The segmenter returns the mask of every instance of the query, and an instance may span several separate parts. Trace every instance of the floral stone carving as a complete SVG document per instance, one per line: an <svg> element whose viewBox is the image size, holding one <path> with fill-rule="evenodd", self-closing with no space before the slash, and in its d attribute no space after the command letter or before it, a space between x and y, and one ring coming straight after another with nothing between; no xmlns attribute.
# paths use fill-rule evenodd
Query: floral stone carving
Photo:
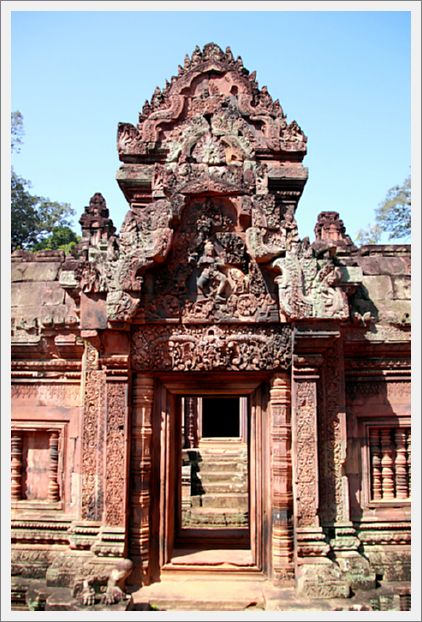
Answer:
<svg viewBox="0 0 422 622"><path fill-rule="evenodd" d="M268 327L260 329L249 327L233 327L221 326L212 328L199 326L152 326L138 329L133 335L133 366L136 371L156 370L171 371L190 371L233 370L252 371L286 369L291 365L291 330L289 326Z"/></svg>

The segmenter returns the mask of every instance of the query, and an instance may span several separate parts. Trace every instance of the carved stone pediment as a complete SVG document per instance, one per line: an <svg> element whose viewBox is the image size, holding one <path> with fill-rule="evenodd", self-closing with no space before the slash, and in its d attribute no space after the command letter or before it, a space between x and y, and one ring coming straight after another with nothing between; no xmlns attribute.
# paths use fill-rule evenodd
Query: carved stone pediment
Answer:
<svg viewBox="0 0 422 622"><path fill-rule="evenodd" d="M255 76L245 69L240 58L235 60L229 48L224 52L215 43L197 48L162 91L158 86L140 114L138 125L119 124L118 149L123 164L116 178L130 204L119 235L115 235L103 197L95 194L81 221L85 230L81 248L84 254L74 278L88 299L101 298L101 327L106 323L150 323L267 324L311 318L345 319L349 316L346 293L339 286L342 274L336 264L334 239L349 243L343 225L333 213L324 212L314 245L300 241L294 213L308 174L301 163L306 151L306 138L296 121L288 123L279 103L272 99L266 87L258 88Z"/></svg>

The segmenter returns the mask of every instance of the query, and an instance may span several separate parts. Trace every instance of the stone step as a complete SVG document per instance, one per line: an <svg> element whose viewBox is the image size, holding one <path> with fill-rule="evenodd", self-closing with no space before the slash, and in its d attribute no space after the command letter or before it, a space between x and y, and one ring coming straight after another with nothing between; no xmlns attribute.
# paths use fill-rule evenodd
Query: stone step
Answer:
<svg viewBox="0 0 422 622"><path fill-rule="evenodd" d="M199 479L200 479L203 484L208 483L226 481L231 481L235 482L247 481L247 477L246 473L239 472L234 470L228 471L202 471L202 470L196 474Z"/></svg>
<svg viewBox="0 0 422 622"><path fill-rule="evenodd" d="M198 453L200 457L224 459L225 458L229 458L238 459L243 461L247 461L247 451L242 450L224 449L211 449L200 449Z"/></svg>
<svg viewBox="0 0 422 622"><path fill-rule="evenodd" d="M210 482L202 481L202 486L206 494L211 493L211 494L229 492L248 493L248 483L246 479L242 477L242 480L235 480L230 479Z"/></svg>
<svg viewBox="0 0 422 622"><path fill-rule="evenodd" d="M254 609L263 610L265 605L263 590L263 582L247 578L226 576L217 580L211 579L209 575L198 580L197 575L186 577L186 571L183 571L183 578L174 579L174 571L170 578L162 578L161 582L142 587L134 596L133 611L148 610L147 605L159 611L192 611L197 613L191 619L218 619L211 612L210 617L198 615L200 611L220 612L229 611L237 612L247 610L247 619L254 620ZM224 612L219 617L224 619ZM179 614L178 619L185 619ZM235 613L236 619L240 619Z"/></svg>
<svg viewBox="0 0 422 622"><path fill-rule="evenodd" d="M229 493L225 493L205 494L191 497L193 507L214 508L228 508L237 509L240 511L248 509L248 495L244 493L237 493L231 492Z"/></svg>
<svg viewBox="0 0 422 622"><path fill-rule="evenodd" d="M227 527L244 527L248 525L248 512L227 508L212 508L196 507L184 512L182 521L185 528L202 526L210 528Z"/></svg>
<svg viewBox="0 0 422 622"><path fill-rule="evenodd" d="M239 468L246 469L246 465L233 460L223 460L219 461L204 461L199 463L199 473L218 472L222 471L229 472L236 472Z"/></svg>

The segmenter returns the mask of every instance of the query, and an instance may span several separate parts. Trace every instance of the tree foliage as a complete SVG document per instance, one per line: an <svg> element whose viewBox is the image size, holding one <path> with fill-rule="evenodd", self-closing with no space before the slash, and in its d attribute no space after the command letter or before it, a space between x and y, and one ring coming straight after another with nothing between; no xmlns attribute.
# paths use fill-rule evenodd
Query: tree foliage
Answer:
<svg viewBox="0 0 422 622"><path fill-rule="evenodd" d="M62 249L68 252L81 238L75 234L71 228L71 218L75 213L70 204L52 201L48 198L33 195L29 192L30 182L19 176L12 168L11 179L11 249L41 250L45 249L52 250ZM23 129L23 118L20 111L12 112L11 127L12 142L11 140L12 152L19 152L22 143Z"/></svg>
<svg viewBox="0 0 422 622"><path fill-rule="evenodd" d="M40 242L37 242L31 249L35 251L40 250L63 250L68 254L72 249L80 240L80 236L77 236L73 230L68 226L61 226L54 227L51 233Z"/></svg>
<svg viewBox="0 0 422 622"><path fill-rule="evenodd" d="M19 153L23 140L24 131L23 122L23 118L22 114L18 111L11 112L11 145L12 153Z"/></svg>
<svg viewBox="0 0 422 622"><path fill-rule="evenodd" d="M411 231L411 181L410 176L404 180L403 185L397 185L391 188L388 192L385 199L381 202L375 213L375 224L369 225L364 229L359 230L356 236L356 240L362 244L375 244L380 242L381 236L385 233L389 235L388 240L409 238Z"/></svg>

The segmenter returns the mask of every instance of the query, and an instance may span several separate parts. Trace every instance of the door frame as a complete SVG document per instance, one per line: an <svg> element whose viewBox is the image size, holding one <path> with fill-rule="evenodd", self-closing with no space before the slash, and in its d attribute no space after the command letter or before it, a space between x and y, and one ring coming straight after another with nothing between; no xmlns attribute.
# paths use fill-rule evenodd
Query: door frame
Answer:
<svg viewBox="0 0 422 622"><path fill-rule="evenodd" d="M246 375L226 372L224 374L218 373L166 374L156 377L156 384L153 415L153 426L151 510L151 537L152 543L151 554L157 558L153 565L159 572L170 567L175 541L176 517L176 460L178 447L176 429L179 415L177 405L178 398L183 395L221 395L248 396L250 413L249 466L249 517L250 545L254 567L248 569L267 573L271 558L271 483L269 419L268 374L255 373Z"/></svg>

